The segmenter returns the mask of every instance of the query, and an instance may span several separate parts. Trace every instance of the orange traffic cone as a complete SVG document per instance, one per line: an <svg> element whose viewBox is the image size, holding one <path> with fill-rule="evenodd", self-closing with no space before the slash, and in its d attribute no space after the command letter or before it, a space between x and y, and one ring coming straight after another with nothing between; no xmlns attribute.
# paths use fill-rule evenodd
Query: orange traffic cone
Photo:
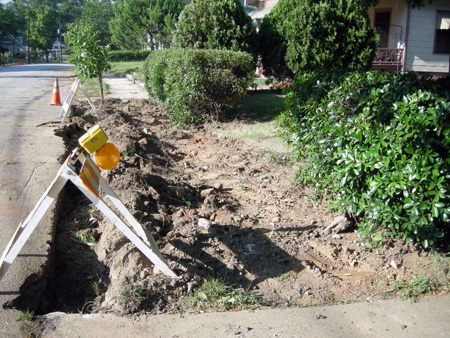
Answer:
<svg viewBox="0 0 450 338"><path fill-rule="evenodd" d="M50 104L51 105L57 105L61 106L62 104L60 98L59 89L58 78L55 78L54 88L53 91L52 96L52 100Z"/></svg>

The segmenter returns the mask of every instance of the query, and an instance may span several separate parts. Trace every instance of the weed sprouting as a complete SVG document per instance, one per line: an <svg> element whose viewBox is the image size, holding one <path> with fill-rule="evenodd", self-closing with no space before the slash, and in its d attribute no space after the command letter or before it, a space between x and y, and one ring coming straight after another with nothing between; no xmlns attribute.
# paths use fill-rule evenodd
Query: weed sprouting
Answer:
<svg viewBox="0 0 450 338"><path fill-rule="evenodd" d="M89 229L84 229L86 230L73 231L72 233L72 237L77 241L82 243L83 244L90 244L95 243L95 239L91 232L90 233Z"/></svg>
<svg viewBox="0 0 450 338"><path fill-rule="evenodd" d="M267 156L267 160L272 163L279 165L283 165L286 166L294 162L293 161L292 155L287 154L283 153L279 153L271 151Z"/></svg>
<svg viewBox="0 0 450 338"><path fill-rule="evenodd" d="M438 293L436 292L449 290L449 283L445 281L441 281L437 279L428 277L424 275L420 274L416 274L414 278L410 280L400 279L402 280L394 280L396 279L390 281L390 289L386 293L387 295L392 294L397 294L404 299L408 299L412 302L417 302L420 295ZM382 281L378 284L381 285L387 281Z"/></svg>
<svg viewBox="0 0 450 338"><path fill-rule="evenodd" d="M106 285L102 282L97 282L95 281L91 283L91 290L96 294L94 295L99 296L103 294L107 291L107 289Z"/></svg>
<svg viewBox="0 0 450 338"><path fill-rule="evenodd" d="M238 192L246 192L250 190L250 188L246 186L243 185L239 187L236 189Z"/></svg>
<svg viewBox="0 0 450 338"><path fill-rule="evenodd" d="M34 312L29 310L29 308L25 309L27 310L20 311L22 312L21 317L24 321L30 321L32 320L34 316Z"/></svg>
<svg viewBox="0 0 450 338"><path fill-rule="evenodd" d="M127 285L120 295L121 301L131 308L139 308L143 301L148 298L149 294L148 290L145 286L137 284Z"/></svg>

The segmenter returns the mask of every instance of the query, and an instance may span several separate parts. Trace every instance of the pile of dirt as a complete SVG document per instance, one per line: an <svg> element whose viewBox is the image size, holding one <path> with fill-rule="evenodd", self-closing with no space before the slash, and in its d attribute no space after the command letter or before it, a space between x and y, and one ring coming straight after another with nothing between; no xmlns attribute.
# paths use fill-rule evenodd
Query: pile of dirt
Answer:
<svg viewBox="0 0 450 338"><path fill-rule="evenodd" d="M392 279L412 278L415 272L422 273L431 262L426 253L411 244L393 241L381 248L372 248L361 243L359 236L350 229L338 234L322 231L338 216L326 209L326 203L312 203L309 189L292 186L294 168L285 161L277 161L257 144L220 136L205 126L183 130L173 127L163 109L151 100L129 100L109 99L98 110L102 120L97 122L86 103L78 103L73 106L67 125L56 132L65 139L69 151L76 147L78 137L95 124L99 123L120 151L122 158L115 170L101 172L104 178L140 223L153 234L164 257L179 277L171 279L153 271L151 263L108 221L99 213L72 187L67 187L64 218L57 230L55 280L50 283L55 299L53 311L81 311L131 313L143 311L154 313L187 311L181 300L187 295L195 293L205 280L212 276L220 278L228 285L245 290L261 299L259 306L308 306L339 302L367 301L384 297ZM74 235L81 232L92 236L92 243L87 244Z"/></svg>

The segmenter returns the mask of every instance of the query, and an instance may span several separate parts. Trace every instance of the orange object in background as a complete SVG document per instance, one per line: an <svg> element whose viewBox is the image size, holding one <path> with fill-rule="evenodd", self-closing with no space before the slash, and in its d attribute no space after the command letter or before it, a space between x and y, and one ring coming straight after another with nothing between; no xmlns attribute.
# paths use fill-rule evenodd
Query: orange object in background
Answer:
<svg viewBox="0 0 450 338"><path fill-rule="evenodd" d="M95 152L95 161L98 166L102 169L107 170L111 170L117 165L120 160L120 153L118 149L114 144L110 143L105 143L102 147Z"/></svg>
<svg viewBox="0 0 450 338"><path fill-rule="evenodd" d="M51 105L57 105L61 106L62 104L60 99L59 88L58 78L55 78L55 81L52 96L52 100L50 104Z"/></svg>

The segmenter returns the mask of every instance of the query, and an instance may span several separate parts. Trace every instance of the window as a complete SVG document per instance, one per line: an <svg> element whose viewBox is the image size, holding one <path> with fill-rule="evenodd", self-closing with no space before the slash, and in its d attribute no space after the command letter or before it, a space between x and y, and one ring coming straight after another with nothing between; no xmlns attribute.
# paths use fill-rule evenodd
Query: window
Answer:
<svg viewBox="0 0 450 338"><path fill-rule="evenodd" d="M436 21L435 38L434 49L434 53L438 53L449 54L450 52L450 11L437 11Z"/></svg>

